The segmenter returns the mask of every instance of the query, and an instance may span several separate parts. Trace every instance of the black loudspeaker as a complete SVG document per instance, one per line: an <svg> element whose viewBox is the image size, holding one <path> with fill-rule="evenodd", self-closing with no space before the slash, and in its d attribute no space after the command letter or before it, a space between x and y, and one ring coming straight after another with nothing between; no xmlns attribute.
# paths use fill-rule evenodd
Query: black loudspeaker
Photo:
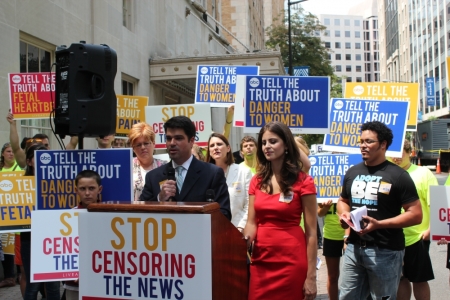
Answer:
<svg viewBox="0 0 450 300"><path fill-rule="evenodd" d="M61 136L70 135L82 135L86 137L106 136L115 132L116 126L117 100L114 90L114 80L117 70L117 53L107 45L94 45L81 42L72 45L68 48L61 46L56 50L56 69L55 124L55 132Z"/></svg>

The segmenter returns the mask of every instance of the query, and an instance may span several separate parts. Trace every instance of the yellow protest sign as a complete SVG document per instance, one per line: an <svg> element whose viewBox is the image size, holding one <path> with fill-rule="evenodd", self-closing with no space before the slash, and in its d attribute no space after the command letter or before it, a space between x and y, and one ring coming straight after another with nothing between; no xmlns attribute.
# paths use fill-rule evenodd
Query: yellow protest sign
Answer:
<svg viewBox="0 0 450 300"><path fill-rule="evenodd" d="M0 232L13 232L30 231L31 219L31 212L34 208L36 199L35 184L35 176L21 176L24 172L0 172Z"/></svg>
<svg viewBox="0 0 450 300"><path fill-rule="evenodd" d="M417 125L418 111L419 83L414 83L370 82L350 82L345 84L345 93L344 98L357 99L403 101L409 101L410 105L410 108L406 131L416 131Z"/></svg>
<svg viewBox="0 0 450 300"><path fill-rule="evenodd" d="M148 97L146 96L117 95L117 113L116 132L116 136L126 136L133 125L140 122L145 122L145 107L148 102Z"/></svg>
<svg viewBox="0 0 450 300"><path fill-rule="evenodd" d="M14 255L15 254L14 250L15 242L15 233L2 233L1 235L1 239L2 247L4 254Z"/></svg>

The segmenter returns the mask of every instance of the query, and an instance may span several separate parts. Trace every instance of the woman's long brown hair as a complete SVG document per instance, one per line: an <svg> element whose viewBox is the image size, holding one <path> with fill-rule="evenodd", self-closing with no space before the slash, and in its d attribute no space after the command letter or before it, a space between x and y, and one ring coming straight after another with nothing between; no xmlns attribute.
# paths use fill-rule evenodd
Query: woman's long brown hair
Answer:
<svg viewBox="0 0 450 300"><path fill-rule="evenodd" d="M281 182L278 182L281 191L285 196L291 192L293 184L297 181L298 176L301 171L302 167L300 160L300 153L290 129L284 124L279 122L270 122L261 128L258 137L257 160L258 158L257 176L260 180L260 189L268 192L268 194L273 194L273 188L271 180L273 173L271 166L271 162L267 160L263 152L262 147L262 140L263 135L267 130L279 136L283 140L284 144L287 149L287 153L284 157L280 174L281 176Z"/></svg>

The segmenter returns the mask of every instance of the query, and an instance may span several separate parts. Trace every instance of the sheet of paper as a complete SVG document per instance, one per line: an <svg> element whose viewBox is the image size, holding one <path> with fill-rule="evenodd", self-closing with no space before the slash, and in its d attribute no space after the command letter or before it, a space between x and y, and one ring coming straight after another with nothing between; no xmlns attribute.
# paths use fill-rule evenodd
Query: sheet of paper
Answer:
<svg viewBox="0 0 450 300"><path fill-rule="evenodd" d="M362 229L361 226L362 218L363 216L367 216L367 207L365 206L363 206L350 212L351 217L354 227L353 229L358 232Z"/></svg>

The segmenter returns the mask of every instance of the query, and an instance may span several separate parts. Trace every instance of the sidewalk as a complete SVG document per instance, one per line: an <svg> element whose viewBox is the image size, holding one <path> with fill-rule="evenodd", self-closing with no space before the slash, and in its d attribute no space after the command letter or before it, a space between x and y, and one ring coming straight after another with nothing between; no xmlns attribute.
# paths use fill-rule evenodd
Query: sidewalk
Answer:
<svg viewBox="0 0 450 300"><path fill-rule="evenodd" d="M316 299L321 300L328 300L329 298L327 292L327 268L325 260L325 257L322 255L323 249L318 249L318 257L322 260L322 264L320 268L317 272L317 277L318 275L317 282L317 295Z"/></svg>

